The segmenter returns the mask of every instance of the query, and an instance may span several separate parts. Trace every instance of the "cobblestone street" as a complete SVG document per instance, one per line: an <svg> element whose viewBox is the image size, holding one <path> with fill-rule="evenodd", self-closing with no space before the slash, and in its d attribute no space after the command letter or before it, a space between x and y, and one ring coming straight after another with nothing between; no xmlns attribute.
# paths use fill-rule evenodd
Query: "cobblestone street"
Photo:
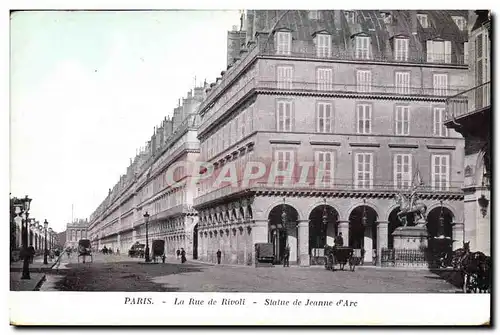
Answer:
<svg viewBox="0 0 500 335"><path fill-rule="evenodd" d="M268 292L341 293L345 292L354 293L433 293L443 292L452 293L460 290L427 270L410 270L367 267L359 267L354 271L327 271L322 267L295 267L285 268L278 266L271 268L258 268L228 265L212 265L189 261L184 264L174 258L170 259L164 264L146 264L140 259L114 255L110 256L100 254L95 256L93 263L77 264L74 255L69 261L65 256L59 271L48 276L41 290L97 291L157 291L226 292Z"/></svg>

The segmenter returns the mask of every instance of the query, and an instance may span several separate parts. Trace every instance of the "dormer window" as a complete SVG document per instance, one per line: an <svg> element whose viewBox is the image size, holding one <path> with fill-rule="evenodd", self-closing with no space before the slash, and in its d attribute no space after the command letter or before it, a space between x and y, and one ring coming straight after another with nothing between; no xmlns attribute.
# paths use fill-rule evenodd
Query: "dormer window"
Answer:
<svg viewBox="0 0 500 335"><path fill-rule="evenodd" d="M316 48L316 53L317 57L322 58L327 58L331 56L331 35L330 35L326 33L319 33L314 37Z"/></svg>
<svg viewBox="0 0 500 335"><path fill-rule="evenodd" d="M391 24L392 22L392 17L391 13L387 12L381 12L381 17L382 17L385 24Z"/></svg>
<svg viewBox="0 0 500 335"><path fill-rule="evenodd" d="M318 10L311 10L308 12L308 16L310 20L319 20L320 18L320 14Z"/></svg>
<svg viewBox="0 0 500 335"><path fill-rule="evenodd" d="M358 59L370 59L370 37L368 36L356 36L355 39L355 57Z"/></svg>
<svg viewBox="0 0 500 335"><path fill-rule="evenodd" d="M429 26L428 18L427 14L417 14L417 18L420 23L420 24L422 27L423 28L428 28Z"/></svg>
<svg viewBox="0 0 500 335"><path fill-rule="evenodd" d="M406 38L395 38L394 41L394 55L395 61L408 61L408 50L409 40Z"/></svg>
<svg viewBox="0 0 500 335"><path fill-rule="evenodd" d="M462 31L466 30L467 26L467 22L465 18L461 16L452 16L453 21L454 21L458 28Z"/></svg>
<svg viewBox="0 0 500 335"><path fill-rule="evenodd" d="M292 39L291 32L289 31L280 31L276 33L276 43L277 47L276 50L276 54L281 55L290 55L291 51L291 45Z"/></svg>
<svg viewBox="0 0 500 335"><path fill-rule="evenodd" d="M347 23L351 24L355 24L356 23L355 16L355 12L353 11L344 11L344 14L347 21Z"/></svg>
<svg viewBox="0 0 500 335"><path fill-rule="evenodd" d="M451 63L451 42L442 40L431 40L427 42L427 62L436 63Z"/></svg>

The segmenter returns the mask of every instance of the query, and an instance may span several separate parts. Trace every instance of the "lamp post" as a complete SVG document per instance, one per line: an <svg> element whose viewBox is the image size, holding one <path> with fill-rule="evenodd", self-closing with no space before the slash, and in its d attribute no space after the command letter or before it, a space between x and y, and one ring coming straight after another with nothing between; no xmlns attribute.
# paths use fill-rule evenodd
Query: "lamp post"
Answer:
<svg viewBox="0 0 500 335"><path fill-rule="evenodd" d="M48 257L47 242L47 237L48 223L47 219L45 219L44 224L44 264L46 265L48 264L47 255Z"/></svg>
<svg viewBox="0 0 500 335"><path fill-rule="evenodd" d="M439 221L438 233L438 237L444 237L444 219L443 206L443 202L441 199L440 204L440 213L438 221Z"/></svg>
<svg viewBox="0 0 500 335"><path fill-rule="evenodd" d="M49 250L53 249L53 229L51 228L48 229L49 237Z"/></svg>
<svg viewBox="0 0 500 335"><path fill-rule="evenodd" d="M150 262L149 251L148 233L148 226L149 216L150 216L147 211L146 212L144 215L146 231L146 239L145 256L145 262L148 263Z"/></svg>
<svg viewBox="0 0 500 335"><path fill-rule="evenodd" d="M363 209L362 222L363 226L366 226L368 222L368 220L366 210L366 199L363 199L363 203L364 203Z"/></svg>
<svg viewBox="0 0 500 335"><path fill-rule="evenodd" d="M322 219L324 232L325 239L324 243L326 246L326 239L328 220L327 209L327 205L326 198L324 198L324 203ZM319 241L320 237L318 235L317 247L320 248L320 244ZM322 235L323 237L323 234Z"/></svg>
<svg viewBox="0 0 500 335"><path fill-rule="evenodd" d="M23 233L24 231L23 238L23 249L24 253L23 266L22 276L21 279L30 279L29 262L30 254L29 256L28 249L28 231L29 227L28 226L29 214L30 204L32 199L28 198L27 194L23 200L24 214L25 215L23 227L24 228Z"/></svg>

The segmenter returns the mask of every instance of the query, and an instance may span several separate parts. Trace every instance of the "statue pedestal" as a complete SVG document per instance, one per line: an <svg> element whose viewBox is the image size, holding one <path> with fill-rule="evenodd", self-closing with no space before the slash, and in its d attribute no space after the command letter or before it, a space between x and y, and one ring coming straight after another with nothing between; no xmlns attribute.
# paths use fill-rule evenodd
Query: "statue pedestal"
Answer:
<svg viewBox="0 0 500 335"><path fill-rule="evenodd" d="M417 226L397 227L393 233L394 243L394 259L393 263L395 267L418 268L428 268L427 254L428 238L428 233L425 225L415 225Z"/></svg>
<svg viewBox="0 0 500 335"><path fill-rule="evenodd" d="M428 235L427 228L423 225L417 225L415 226L399 227L395 229L392 235L394 239L394 249L404 249L419 250L423 250L427 247L428 239Z"/></svg>

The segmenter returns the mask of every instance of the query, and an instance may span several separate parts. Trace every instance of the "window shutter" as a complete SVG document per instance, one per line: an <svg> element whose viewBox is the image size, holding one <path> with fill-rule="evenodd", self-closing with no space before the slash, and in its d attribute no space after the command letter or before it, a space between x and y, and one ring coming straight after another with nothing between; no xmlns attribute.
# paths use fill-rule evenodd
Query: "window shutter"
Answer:
<svg viewBox="0 0 500 335"><path fill-rule="evenodd" d="M427 41L427 62L433 62L433 41Z"/></svg>
<svg viewBox="0 0 500 335"><path fill-rule="evenodd" d="M468 64L468 56L469 52L468 47L468 42L464 42L464 64Z"/></svg>
<svg viewBox="0 0 500 335"><path fill-rule="evenodd" d="M445 63L451 63L451 41L445 41Z"/></svg>

